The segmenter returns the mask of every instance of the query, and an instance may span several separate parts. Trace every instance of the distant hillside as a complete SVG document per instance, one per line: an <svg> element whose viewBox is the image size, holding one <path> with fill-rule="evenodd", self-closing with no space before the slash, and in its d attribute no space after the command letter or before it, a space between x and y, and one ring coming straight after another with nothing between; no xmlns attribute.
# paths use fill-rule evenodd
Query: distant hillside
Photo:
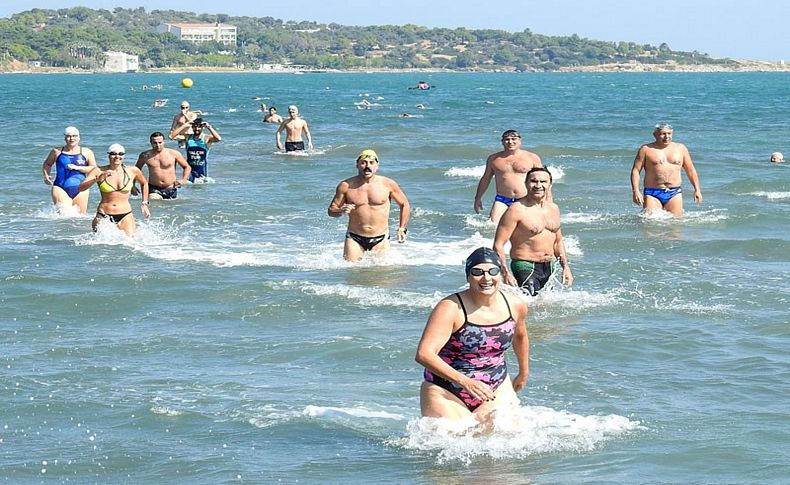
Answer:
<svg viewBox="0 0 790 485"><path fill-rule="evenodd" d="M260 64L299 65L323 69L421 69L550 71L591 66L635 63L708 66L721 68L737 64L731 59L714 59L703 53L673 51L665 44L655 46L625 42L606 42L571 36L547 36L526 31L514 33L499 30L428 28L415 25L348 26L310 22L287 22L269 17L258 18L200 14L174 11L117 8L112 11L77 7L57 10L34 9L13 15L10 19L0 19L0 63L39 61L44 66L86 69L98 69L104 61L102 52L111 50L140 55L140 68L219 67L257 69ZM197 45L181 41L174 34L156 32L155 27L162 22L177 23L228 23L238 27L238 46L230 47L213 42Z"/></svg>

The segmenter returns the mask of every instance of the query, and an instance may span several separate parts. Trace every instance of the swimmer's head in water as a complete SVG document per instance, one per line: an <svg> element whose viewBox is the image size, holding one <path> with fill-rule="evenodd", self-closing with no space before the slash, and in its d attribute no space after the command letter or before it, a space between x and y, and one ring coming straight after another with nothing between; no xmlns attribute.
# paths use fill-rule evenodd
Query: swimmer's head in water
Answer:
<svg viewBox="0 0 790 485"><path fill-rule="evenodd" d="M770 161L773 162L782 162L784 161L783 154L780 152L774 152L771 154Z"/></svg>
<svg viewBox="0 0 790 485"><path fill-rule="evenodd" d="M511 129L512 130L508 130L503 133L501 138L503 139L512 137L521 138L521 136L519 132Z"/></svg>
<svg viewBox="0 0 790 485"><path fill-rule="evenodd" d="M79 131L76 127L72 126L68 126L70 127L65 128L64 135L68 136L70 135L75 136L79 136Z"/></svg>
<svg viewBox="0 0 790 485"><path fill-rule="evenodd" d="M368 160L372 159L378 162L378 157L375 151L371 149L366 149L361 152L357 158L357 161L364 160L368 159Z"/></svg>
<svg viewBox="0 0 790 485"><path fill-rule="evenodd" d="M488 247L480 247L475 250L467 257L465 265L465 272L467 277L469 277L471 269L476 265L485 263L492 264L501 269L502 265L500 258L494 250Z"/></svg>

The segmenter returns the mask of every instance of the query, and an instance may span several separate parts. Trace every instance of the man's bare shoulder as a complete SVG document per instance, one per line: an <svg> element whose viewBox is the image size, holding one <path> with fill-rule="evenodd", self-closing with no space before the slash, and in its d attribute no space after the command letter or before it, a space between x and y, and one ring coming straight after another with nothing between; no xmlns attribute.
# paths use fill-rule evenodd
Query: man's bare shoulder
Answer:
<svg viewBox="0 0 790 485"><path fill-rule="evenodd" d="M535 167L542 167L542 163L540 157L535 153L527 150L521 149L517 154L518 159L526 161L530 163Z"/></svg>
<svg viewBox="0 0 790 485"><path fill-rule="evenodd" d="M495 152L488 156L487 161L487 163L491 163L495 161L500 159L507 158L508 154L503 150L501 151Z"/></svg>

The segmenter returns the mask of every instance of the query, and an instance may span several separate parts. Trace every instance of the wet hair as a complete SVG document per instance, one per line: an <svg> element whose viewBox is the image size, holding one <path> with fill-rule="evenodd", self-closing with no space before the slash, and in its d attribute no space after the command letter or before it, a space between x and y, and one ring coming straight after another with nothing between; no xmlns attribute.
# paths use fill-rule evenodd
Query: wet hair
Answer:
<svg viewBox="0 0 790 485"><path fill-rule="evenodd" d="M202 125L203 121L204 120L200 117L196 118L191 122L191 125Z"/></svg>
<svg viewBox="0 0 790 485"><path fill-rule="evenodd" d="M467 277L469 277L471 269L478 264L489 263L494 265L501 269L502 263L497 253L489 247L479 247L472 252L467 258L465 264L465 273Z"/></svg>
<svg viewBox="0 0 790 485"><path fill-rule="evenodd" d="M164 137L163 133L156 131L158 132L154 132L149 136L149 140L153 140L153 138L160 137Z"/></svg>
<svg viewBox="0 0 790 485"><path fill-rule="evenodd" d="M534 173L535 172L545 172L549 175L550 183L553 183L553 177L550 171L545 167L532 167L527 173L525 179L525 184L529 179L530 174Z"/></svg>
<svg viewBox="0 0 790 485"><path fill-rule="evenodd" d="M521 138L521 136L519 132L515 130L511 129L507 130L503 133L501 138L503 139L507 137L514 137Z"/></svg>

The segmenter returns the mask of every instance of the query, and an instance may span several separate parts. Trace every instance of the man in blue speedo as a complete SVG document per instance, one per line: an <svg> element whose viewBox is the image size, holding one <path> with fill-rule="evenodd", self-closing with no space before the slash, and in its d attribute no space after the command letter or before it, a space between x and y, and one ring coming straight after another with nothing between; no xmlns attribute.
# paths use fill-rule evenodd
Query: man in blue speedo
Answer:
<svg viewBox="0 0 790 485"><path fill-rule="evenodd" d="M525 175L531 168L542 167L541 158L536 154L521 148L521 135L515 130L507 130L502 135L501 142L504 149L491 155L487 159L484 173L478 184L474 201L474 211L479 214L483 208L482 198L489 186L492 178L495 180L496 196L491 208L489 218L496 225L509 206L526 194L525 183Z"/></svg>
<svg viewBox="0 0 790 485"><path fill-rule="evenodd" d="M51 193L52 200L59 212L65 212L75 205L82 214L86 213L88 204L89 190L79 191L79 186L86 176L81 171L70 169L68 165L87 166L96 166L95 158L91 149L79 146L80 134L76 127L70 126L65 129L64 135L65 143L62 147L52 149L42 165L43 176L45 184L52 186ZM54 182L50 176L52 165L56 165L56 177Z"/></svg>
<svg viewBox="0 0 790 485"><path fill-rule="evenodd" d="M213 126L199 117L191 121L187 121L170 133L170 139L174 140L191 126L193 133L186 138L186 160L191 168L189 179L192 183L201 178L207 177L207 157L210 147L213 143L220 142L222 138ZM207 135L202 131L208 128L209 134Z"/></svg>
<svg viewBox="0 0 790 485"><path fill-rule="evenodd" d="M684 170L694 190L694 199L699 204L702 200L699 178L686 146L672 141L673 127L667 123L657 123L653 132L655 142L641 146L636 155L631 173L632 196L634 203L643 207L646 212L661 209L668 211L677 217L683 217L683 201L681 187L681 169ZM640 175L643 168L645 172L644 191L639 191Z"/></svg>

